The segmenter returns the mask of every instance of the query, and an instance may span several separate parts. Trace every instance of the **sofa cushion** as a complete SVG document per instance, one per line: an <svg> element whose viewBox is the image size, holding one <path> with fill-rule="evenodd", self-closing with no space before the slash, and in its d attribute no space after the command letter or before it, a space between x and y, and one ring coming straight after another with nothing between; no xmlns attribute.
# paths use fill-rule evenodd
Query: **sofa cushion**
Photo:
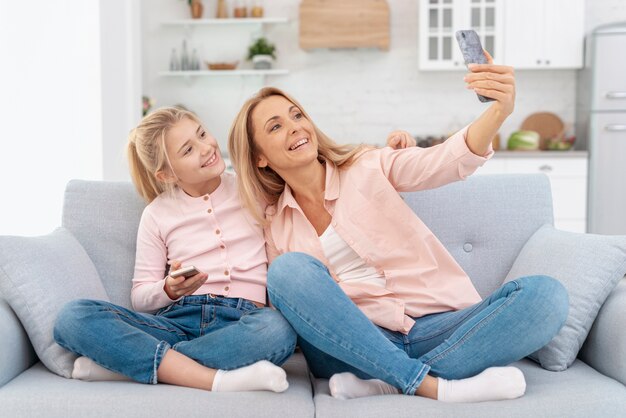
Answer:
<svg viewBox="0 0 626 418"><path fill-rule="evenodd" d="M527 384L525 395L517 399L504 401L471 403L445 403L425 398L402 395L385 395L346 400L336 400L329 395L328 379L317 379L315 383L315 400L316 418L343 418L348 417L371 418L389 417L400 418L426 417L434 418L469 417L483 418L496 417L518 418L589 417L622 417L626 401L626 387L620 383L599 373L578 359L568 370L558 373L548 372L532 361L525 360L512 364L521 369L525 376Z"/></svg>
<svg viewBox="0 0 626 418"><path fill-rule="evenodd" d="M453 183L435 189L403 194L405 201L416 213L442 243L469 276L479 293L484 298L499 288L524 244L536 230L544 224L553 222L551 193L549 179L545 174L527 175L503 175L470 176L467 180Z"/></svg>
<svg viewBox="0 0 626 418"><path fill-rule="evenodd" d="M63 228L59 228L49 235L38 237L24 237L4 236L0 238L0 291L22 323L39 358L52 372L70 378L75 356L55 343L53 336L53 328L58 313L65 303L74 299L81 298L109 300L94 265L82 247L70 232Z"/></svg>
<svg viewBox="0 0 626 418"><path fill-rule="evenodd" d="M133 382L88 382L71 379L63 379L50 373L39 363L17 377L0 389L0 417L22 418L43 418L56 417L71 418L130 417L136 418L175 417L226 417L265 418L283 417L314 418L314 410L311 383L304 357L297 352L283 365L290 385L288 390L282 393L275 393L267 391L243 392L210 392L166 384L150 385Z"/></svg>
<svg viewBox="0 0 626 418"><path fill-rule="evenodd" d="M140 218L146 204L139 196L131 182L112 182L73 180L67 184L64 200L62 226L71 231L90 257L112 302L123 307L131 308L130 293L134 271L137 232Z"/></svg>
<svg viewBox="0 0 626 418"><path fill-rule="evenodd" d="M551 342L530 357L537 359L544 368L554 371L564 370L573 363L593 323L601 306L609 294L626 272L626 236L614 236L576 233L556 230L551 225L545 225L534 234L524 246L506 278L505 282L524 276L540 274L551 276L560 281L568 291L570 302L568 317L564 326Z"/></svg>

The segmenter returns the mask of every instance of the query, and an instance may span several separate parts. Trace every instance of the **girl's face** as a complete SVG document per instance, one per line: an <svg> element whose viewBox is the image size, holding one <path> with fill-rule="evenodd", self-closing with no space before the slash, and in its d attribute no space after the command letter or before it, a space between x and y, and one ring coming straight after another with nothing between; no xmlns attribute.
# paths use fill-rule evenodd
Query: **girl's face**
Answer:
<svg viewBox="0 0 626 418"><path fill-rule="evenodd" d="M222 158L216 139L204 129L202 125L188 118L184 118L167 132L165 139L166 150L173 173L165 173L161 175L168 179L172 179L188 194L192 196L200 196L215 190L220 185L220 176L225 169L225 164Z"/></svg>
<svg viewBox="0 0 626 418"><path fill-rule="evenodd" d="M258 104L251 113L254 142L260 152L257 163L260 168L268 166L278 173L301 167L317 160L318 150L317 138L312 124L301 112L299 108L282 96L270 96Z"/></svg>

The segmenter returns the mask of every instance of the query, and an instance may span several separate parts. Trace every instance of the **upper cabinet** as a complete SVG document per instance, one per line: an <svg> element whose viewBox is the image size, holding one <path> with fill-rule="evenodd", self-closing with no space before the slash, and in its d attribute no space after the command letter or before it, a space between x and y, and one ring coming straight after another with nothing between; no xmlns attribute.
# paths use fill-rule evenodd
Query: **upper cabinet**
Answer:
<svg viewBox="0 0 626 418"><path fill-rule="evenodd" d="M522 1L508 1L504 9L505 21L504 29L505 37L504 63L519 69L574 69L583 68L584 25L584 0L526 0Z"/></svg>
<svg viewBox="0 0 626 418"><path fill-rule="evenodd" d="M493 56L496 63L510 65L518 69L574 69L583 67L584 21L584 0L511 0L506 2L502 0L419 0L419 69L424 70L444 70L465 69L465 65L454 35L458 29L474 29L480 36L484 48Z"/></svg>
<svg viewBox="0 0 626 418"><path fill-rule="evenodd" d="M502 0L420 0L419 7L419 67L423 70L444 70L465 69L463 58L455 38L455 31L462 29L474 29L479 35L484 48L496 59L501 58L503 49L503 27Z"/></svg>

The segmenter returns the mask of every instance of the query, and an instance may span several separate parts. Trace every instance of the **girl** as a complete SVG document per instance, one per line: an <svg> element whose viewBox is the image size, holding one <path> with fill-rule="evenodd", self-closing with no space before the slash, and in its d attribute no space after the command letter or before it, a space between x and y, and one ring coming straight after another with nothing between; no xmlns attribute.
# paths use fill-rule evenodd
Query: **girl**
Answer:
<svg viewBox="0 0 626 418"><path fill-rule="evenodd" d="M473 402L517 398L525 392L525 378L517 367L501 367L524 357L548 343L564 323L568 308L567 293L557 280L544 276L523 277L506 284L482 301L467 275L427 227L402 200L397 192L427 189L465 178L492 156L491 141L513 108L515 94L513 69L495 65L489 64L473 66L466 78L469 88L496 101L475 121L440 145L425 149L412 147L400 150L355 148L335 144L315 126L307 114L295 100L276 88L265 88L244 104L231 129L228 146L238 175L243 200L265 227L270 266L267 283L270 300L298 332L299 343L315 376L329 378L331 394L339 399L398 392L452 402ZM264 215L255 212L257 195L269 203Z"/></svg>
<svg viewBox="0 0 626 418"><path fill-rule="evenodd" d="M217 143L193 113L177 108L164 108L147 115L129 135L128 150L132 179L141 196L149 203L143 212L138 230L136 260L131 299L136 312L102 301L78 300L67 303L57 319L54 335L58 344L81 356L76 362L73 377L95 380L113 379L117 375L103 371L98 365L142 383L166 383L215 391L265 390L281 392L288 388L285 371L279 367L294 351L296 340L295 332L279 312L266 307L266 262L265 244L260 226L247 216L239 201L234 174L224 173L225 166ZM192 264L202 272L189 277L174 277L165 270L169 263L170 272Z"/></svg>

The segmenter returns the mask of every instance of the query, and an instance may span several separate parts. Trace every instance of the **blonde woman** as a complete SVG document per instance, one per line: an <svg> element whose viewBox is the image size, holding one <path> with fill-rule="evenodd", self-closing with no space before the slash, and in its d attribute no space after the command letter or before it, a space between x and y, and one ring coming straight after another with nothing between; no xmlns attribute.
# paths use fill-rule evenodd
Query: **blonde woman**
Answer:
<svg viewBox="0 0 626 418"><path fill-rule="evenodd" d="M166 383L214 391L263 390L281 392L289 388L285 372L279 366L294 352L296 334L280 313L265 306L267 261L262 230L242 209L234 175L224 172L225 166L217 142L193 113L177 108L162 108L146 116L129 135L128 152L132 178L139 193L148 203L142 215L138 231L136 260L131 299L136 312L104 301L78 300L67 303L57 318L54 334L57 343L80 356L75 364L73 377L88 380L112 380L122 375L146 384ZM166 269L168 264L170 272L193 264L200 272L190 277L172 277Z"/></svg>
<svg viewBox="0 0 626 418"><path fill-rule="evenodd" d="M526 356L548 343L561 327L568 312L568 295L561 284L547 276L522 277L506 284L482 301L467 275L427 227L402 200L398 192L427 189L464 179L492 156L491 140L514 107L515 88L512 68L490 64L473 66L466 79L469 88L495 100L478 119L440 145L425 149L410 147L400 150L339 146L320 131L297 101L277 88L264 88L244 104L232 126L229 141L230 156L237 170L242 200L260 222L264 222L270 268L267 285L270 301L291 322L311 369L317 377L330 378L331 395L341 399L400 392L450 402L475 402L517 398L525 392L525 379L520 369L505 366ZM256 208L258 198L266 202L268 208L261 214Z"/></svg>

